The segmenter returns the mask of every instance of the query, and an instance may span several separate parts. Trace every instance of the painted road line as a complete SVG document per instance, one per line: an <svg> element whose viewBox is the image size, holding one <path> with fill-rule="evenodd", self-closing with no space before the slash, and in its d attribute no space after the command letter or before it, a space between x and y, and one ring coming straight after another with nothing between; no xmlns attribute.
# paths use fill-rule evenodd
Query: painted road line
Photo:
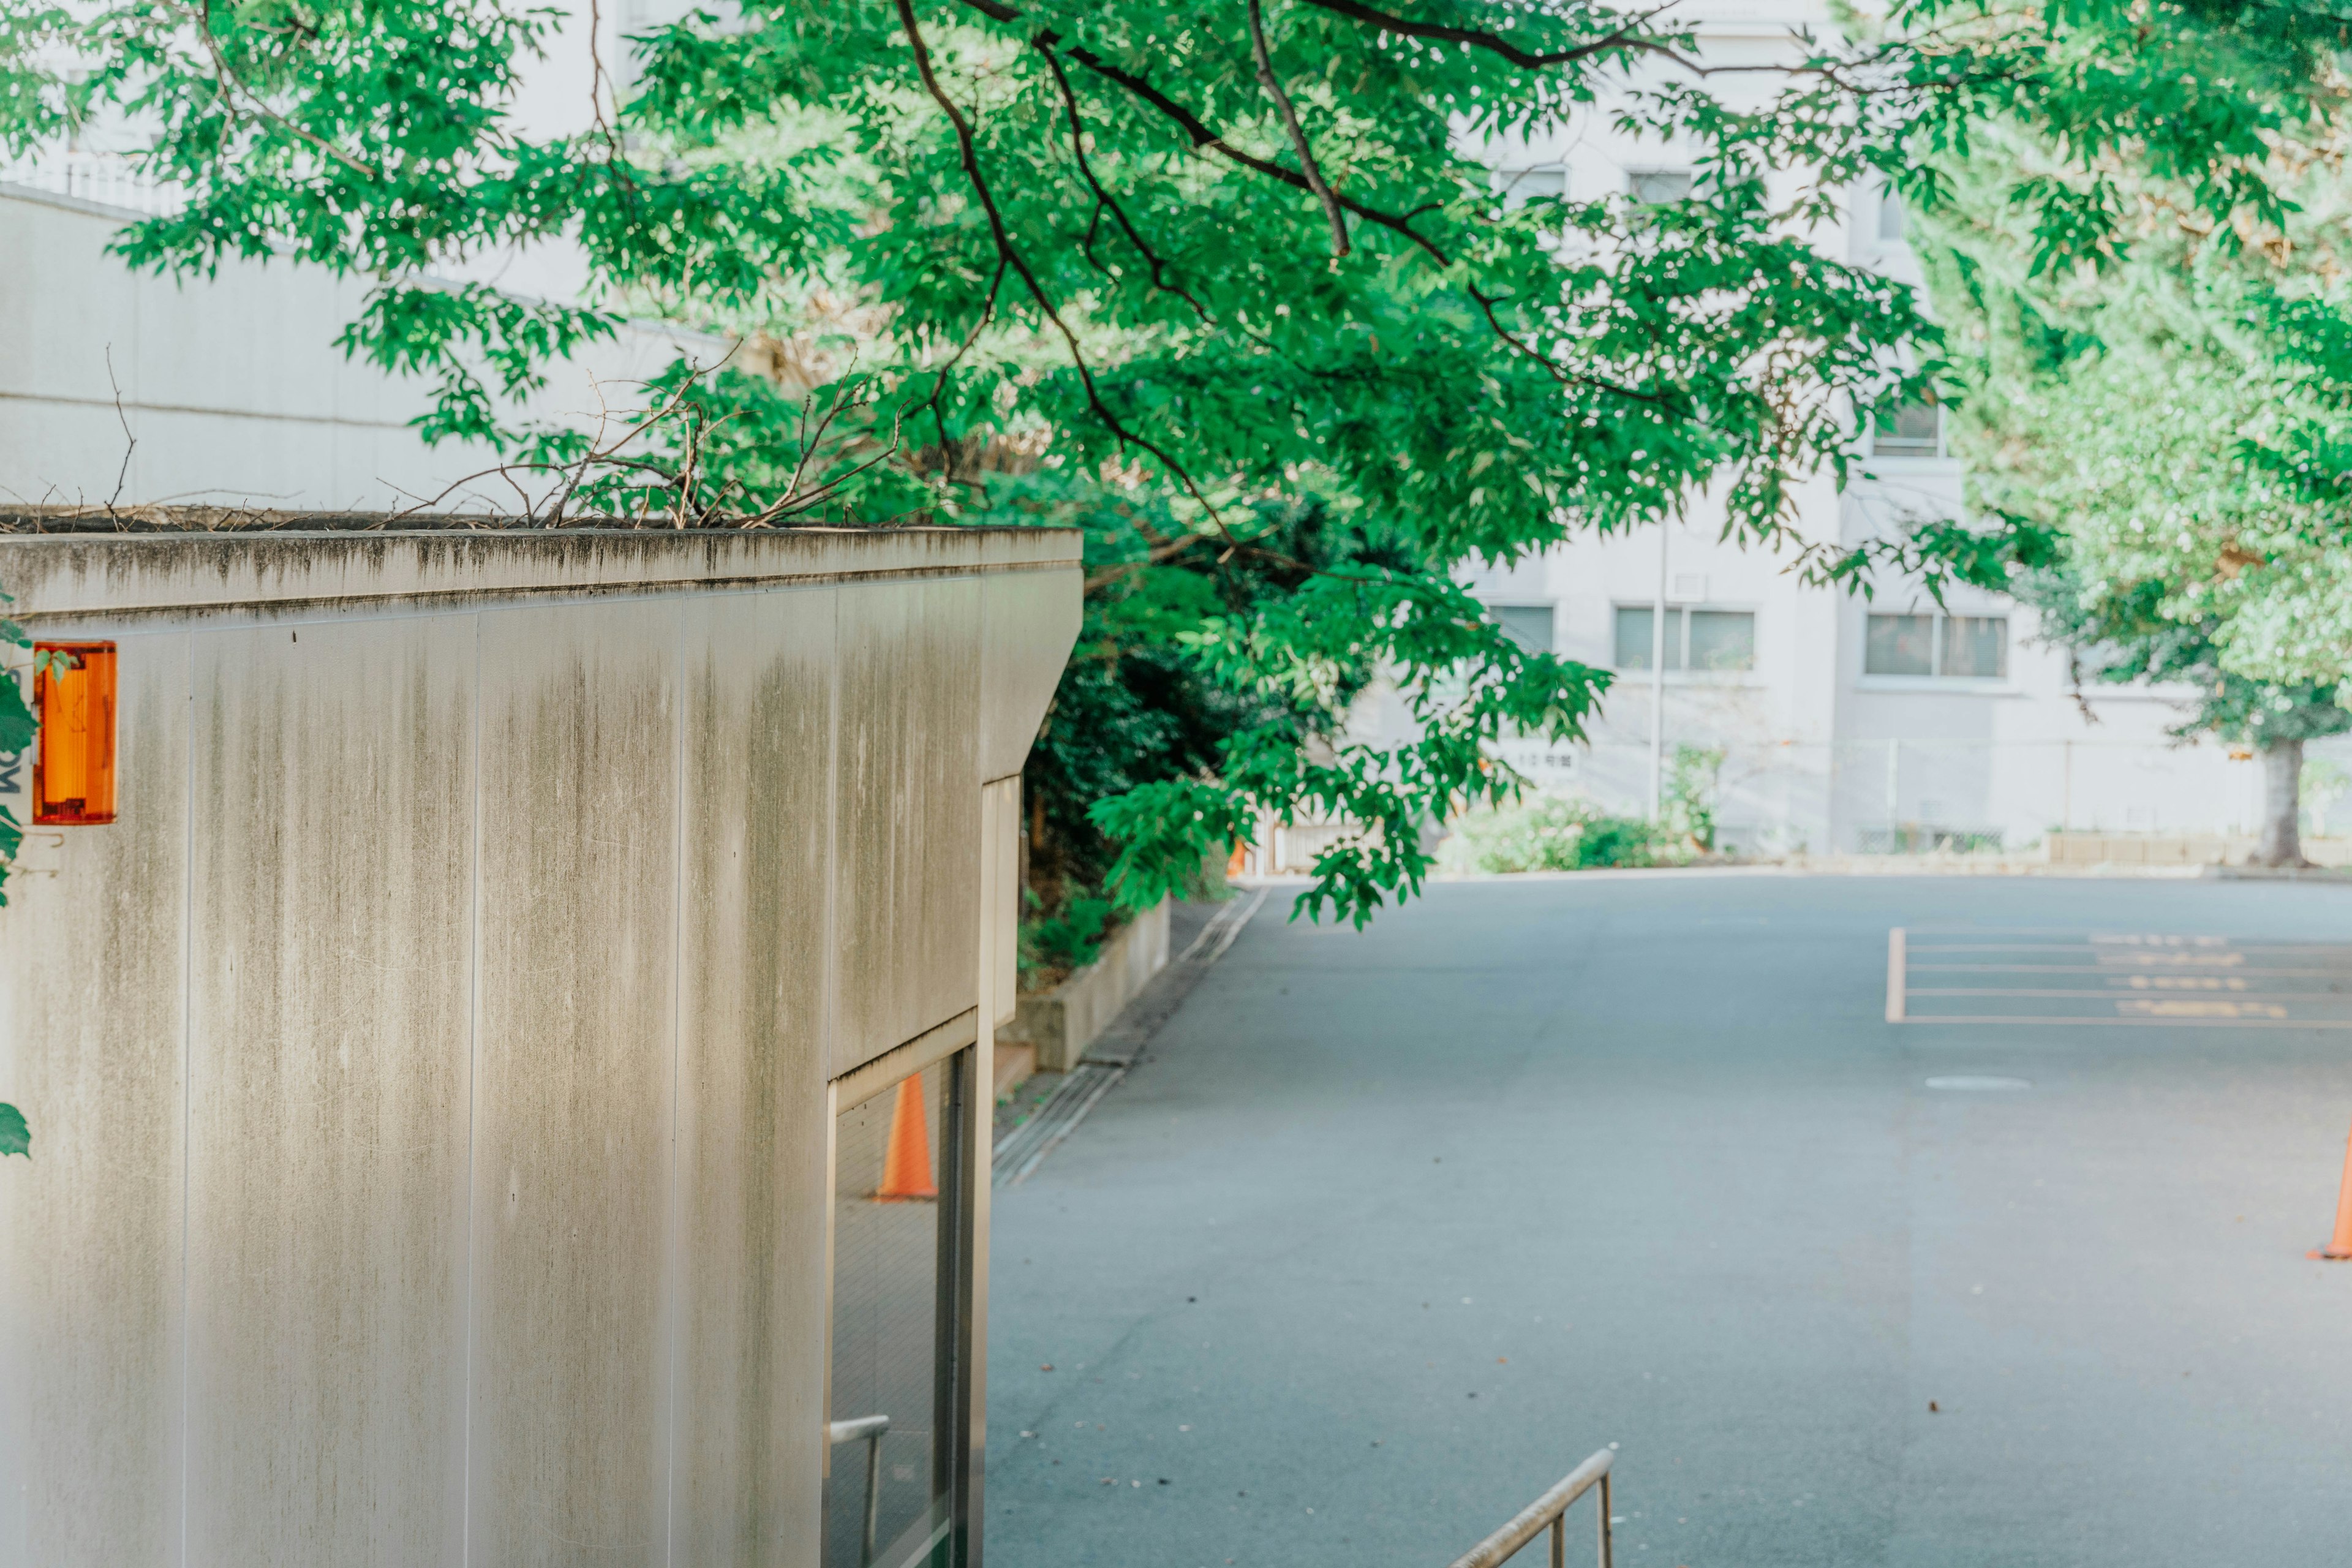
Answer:
<svg viewBox="0 0 2352 1568"><path fill-rule="evenodd" d="M2235 942L2226 937L2042 931L2044 942L1916 942L1919 931L1898 927L1888 930L1886 1020L1891 1023L1962 1023L1981 1026L2129 1025L2252 1028L2352 1028L2352 994L2271 988L2299 982L2338 980L2352 973L2352 945L2302 942ZM2113 1012L1960 1014L1915 1011L1917 1001L1970 999L2108 1003ZM1937 957L1980 954L2094 959L2087 963L1936 962ZM1910 985L1911 975L2006 977L2011 984ZM2342 965L2310 966L2314 957L2344 959ZM2106 984L2094 989L2074 976L2099 976ZM2321 1016L2295 1016L2308 1007L2325 1010ZM2046 985L2021 984L2036 977L2055 982ZM1972 937L1977 931L1936 933Z"/></svg>
<svg viewBox="0 0 2352 1568"><path fill-rule="evenodd" d="M2095 952L2112 953L2135 951L2131 944L2095 942L1923 942L1912 940L1907 945L1910 953L1938 953L1984 952ZM2200 943L2193 949L2168 949L2158 951L2213 951L2225 949L2250 953L2315 952L2322 953L2343 953L2352 951L2344 943L2270 942L2227 942Z"/></svg>
<svg viewBox="0 0 2352 1568"><path fill-rule="evenodd" d="M2104 965L2031 965L1913 963L1908 966L1910 973L2012 974L2086 974L2118 975L2118 967ZM2285 978L2331 978L2352 974L2352 967L2326 969L2215 965L2232 969L2242 975Z"/></svg>
<svg viewBox="0 0 2352 1568"><path fill-rule="evenodd" d="M1914 1025L1942 1024L1989 1026L2185 1026L2215 1028L2297 1028L2327 1029L2352 1028L2352 1018L2321 1019L2276 1019L2256 1018L2216 1019L2207 1017L1992 1015L1988 1016L1911 1014L1904 1022Z"/></svg>
<svg viewBox="0 0 2352 1568"><path fill-rule="evenodd" d="M1906 1012L1906 988L1907 981L1906 938L1905 927L1894 927L1888 932L1887 983L1885 1018L1888 1023L1905 1022Z"/></svg>
<svg viewBox="0 0 2352 1568"><path fill-rule="evenodd" d="M1907 998L1978 996L1999 997L2046 996L2054 998L2124 1000L2113 990L2029 988L1965 987L1906 988ZM2240 987L2232 989L2245 999L2271 1002L2331 1003L2352 1007L2352 993L2257 992Z"/></svg>

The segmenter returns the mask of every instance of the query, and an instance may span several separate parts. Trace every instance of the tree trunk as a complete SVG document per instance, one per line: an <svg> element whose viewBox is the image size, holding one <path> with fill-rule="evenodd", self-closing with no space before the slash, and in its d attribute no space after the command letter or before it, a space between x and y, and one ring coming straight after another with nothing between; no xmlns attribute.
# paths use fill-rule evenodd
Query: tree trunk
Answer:
<svg viewBox="0 0 2352 1568"><path fill-rule="evenodd" d="M2264 772L2263 819L2253 864L2270 867L2299 867L2310 864L2301 853L2299 833L2300 782L2305 746L2301 740L2283 740L2267 742L2261 751Z"/></svg>

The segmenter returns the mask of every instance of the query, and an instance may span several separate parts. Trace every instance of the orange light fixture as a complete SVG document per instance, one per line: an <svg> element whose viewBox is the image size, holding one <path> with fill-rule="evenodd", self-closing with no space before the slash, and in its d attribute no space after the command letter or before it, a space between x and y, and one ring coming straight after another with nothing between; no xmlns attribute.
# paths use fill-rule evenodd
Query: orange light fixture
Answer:
<svg viewBox="0 0 2352 1568"><path fill-rule="evenodd" d="M102 825L113 822L116 810L116 734L117 653L112 642L54 643L36 643L35 707L40 722L34 774L33 824L46 826Z"/></svg>

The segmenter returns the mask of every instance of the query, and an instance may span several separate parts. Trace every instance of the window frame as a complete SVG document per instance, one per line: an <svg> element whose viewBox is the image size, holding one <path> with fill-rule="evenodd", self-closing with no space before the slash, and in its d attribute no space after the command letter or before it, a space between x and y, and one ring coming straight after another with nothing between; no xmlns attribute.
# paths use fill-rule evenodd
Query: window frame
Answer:
<svg viewBox="0 0 2352 1568"><path fill-rule="evenodd" d="M1507 636L1512 635L1502 616L1504 611L1540 611L1547 616L1549 632L1544 647L1538 651L1556 654L1559 652L1559 601L1517 600L1514 601L1482 601L1482 609L1486 612L1486 618Z"/></svg>
<svg viewBox="0 0 2352 1568"><path fill-rule="evenodd" d="M933 1503L945 1510L929 1556L957 1563L968 1561L982 1521L974 1504L985 1455L977 1412L984 1407L985 1384L979 1377L986 1300L979 1285L986 1268L985 1198L988 1166L975 1152L991 1135L993 1098L979 1091L981 1049L976 1038L904 1062L894 1059L929 1037L919 1037L830 1080L823 1101L828 1121L824 1255L825 1424L856 1416L835 1406L840 1273L838 1209L842 1186L841 1120L852 1111L893 1094L906 1081L940 1068L940 1125L935 1137L936 1197L936 1223L932 1305L934 1338L931 1479ZM835 1452L828 1440L820 1484L819 1562L834 1535L836 1506L848 1500L836 1487ZM856 1477L859 1507L865 1506L865 1475Z"/></svg>
<svg viewBox="0 0 2352 1568"><path fill-rule="evenodd" d="M1630 200L1642 206L1654 207L1676 205L1690 200L1696 189L1696 170L1687 164L1658 164L1628 168L1625 172L1625 191ZM1645 196L1641 193L1641 182L1660 176L1679 176L1685 183L1682 195L1662 200Z"/></svg>
<svg viewBox="0 0 2352 1568"><path fill-rule="evenodd" d="M1935 432L1932 441L1932 450L1923 450L1908 446L1889 451L1884 444L1889 438L1907 442L1916 438L1900 437L1883 427L1874 415L1869 424L1870 457L1878 460L1916 461L1942 461L1949 459L1948 426L1945 406L1940 399L1931 396L1924 401L1935 415Z"/></svg>
<svg viewBox="0 0 2352 1568"><path fill-rule="evenodd" d="M1493 172L1497 192L1507 211L1541 197L1557 195L1564 202L1569 197L1572 173L1571 166L1564 163L1509 167L1496 167ZM1558 191L1520 188L1531 176L1554 176L1559 178Z"/></svg>
<svg viewBox="0 0 2352 1568"><path fill-rule="evenodd" d="M2011 662L2012 613L2007 608L1969 613L1916 607L1904 609L1865 609L1860 647L1861 659L1859 680L1877 689L2013 689ZM1924 674L1874 671L1869 668L1870 623L1877 620L1922 618L1929 622L1929 670ZM1999 622L2000 628L2000 672L1992 675L1954 674L1948 670L1948 623L1955 621Z"/></svg>
<svg viewBox="0 0 2352 1568"><path fill-rule="evenodd" d="M1665 607L1673 640L1668 651L1664 674L1673 677L1733 680L1755 676L1759 661L1760 606L1715 602L1677 603L1670 600ZM1749 663L1737 668L1696 668L1689 663L1691 626L1697 614L1744 616L1749 622ZM1647 676L1651 673L1645 652L1643 664L1633 665L1618 662L1621 650L1618 635L1618 619L1625 611L1654 615L1655 602L1612 601L1610 668L1620 673Z"/></svg>

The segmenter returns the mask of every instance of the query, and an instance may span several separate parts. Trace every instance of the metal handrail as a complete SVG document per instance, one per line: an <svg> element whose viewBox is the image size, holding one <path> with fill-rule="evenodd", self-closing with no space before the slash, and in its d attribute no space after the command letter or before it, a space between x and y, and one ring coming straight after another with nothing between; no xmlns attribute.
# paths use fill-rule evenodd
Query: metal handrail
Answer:
<svg viewBox="0 0 2352 1568"><path fill-rule="evenodd" d="M1588 1490L1599 1486L1598 1550L1600 1568L1612 1568L1610 1473L1614 1450L1606 1448L1593 1454L1516 1516L1456 1561L1450 1568L1498 1568L1549 1526L1551 1568L1565 1568L1565 1510Z"/></svg>
<svg viewBox="0 0 2352 1568"><path fill-rule="evenodd" d="M875 1559L878 1521L879 1473L879 1441L890 1426L890 1416L879 1414L828 1424L828 1436L831 1447L861 1440L867 1442L866 1505L859 1568L868 1568Z"/></svg>

